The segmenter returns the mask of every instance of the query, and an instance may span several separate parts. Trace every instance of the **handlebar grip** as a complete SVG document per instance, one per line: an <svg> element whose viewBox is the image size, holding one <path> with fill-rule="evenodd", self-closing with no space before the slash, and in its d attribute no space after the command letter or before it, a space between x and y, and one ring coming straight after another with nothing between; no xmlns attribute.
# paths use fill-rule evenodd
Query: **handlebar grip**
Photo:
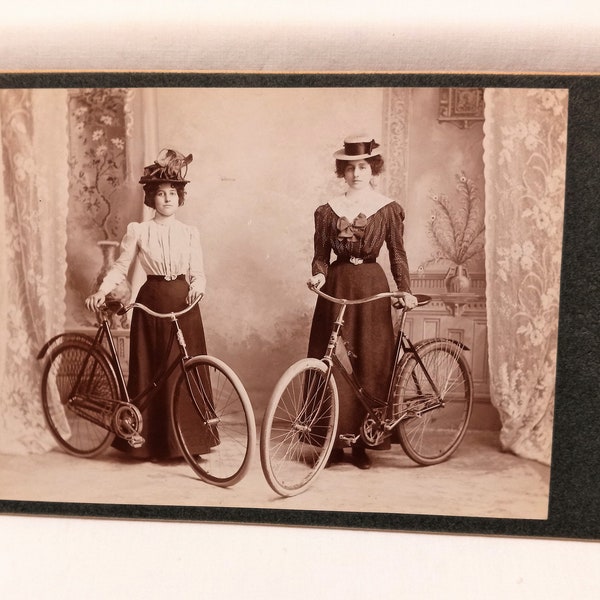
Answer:
<svg viewBox="0 0 600 600"><path fill-rule="evenodd" d="M126 307L119 301L105 301L103 305L99 308L109 312L113 312L120 316L124 315L126 312Z"/></svg>

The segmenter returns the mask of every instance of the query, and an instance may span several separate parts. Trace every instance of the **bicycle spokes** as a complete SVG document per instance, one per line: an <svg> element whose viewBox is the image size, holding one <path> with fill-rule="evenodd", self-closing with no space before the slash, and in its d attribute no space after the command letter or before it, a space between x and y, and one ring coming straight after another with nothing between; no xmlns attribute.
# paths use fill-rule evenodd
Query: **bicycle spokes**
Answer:
<svg viewBox="0 0 600 600"><path fill-rule="evenodd" d="M190 394L189 398L205 425L209 426L218 424L218 418L215 412L213 397L213 388L210 375L208 369L205 365L200 365L186 370L187 375L190 388L189 390Z"/></svg>
<svg viewBox="0 0 600 600"><path fill-rule="evenodd" d="M331 450L337 418L337 395L333 382L320 362L309 359L292 366L280 380L274 391L265 416L261 438L261 454L263 470L271 486L282 495L287 496L299 493L308 486L310 481L323 466Z"/></svg>
<svg viewBox="0 0 600 600"><path fill-rule="evenodd" d="M421 464L432 464L447 459L457 447L465 433L472 409L472 386L469 368L457 344L447 340L435 340L425 344L418 349L418 356L409 356L397 377L394 387L394 412L402 445L409 456Z"/></svg>
<svg viewBox="0 0 600 600"><path fill-rule="evenodd" d="M237 377L223 362L207 356L194 358L184 364L184 372L178 380L173 398L171 412L174 428L185 458L199 476L207 482L222 486L232 485L241 479L247 470L255 439L254 418L248 397Z"/></svg>
<svg viewBox="0 0 600 600"><path fill-rule="evenodd" d="M69 453L80 456L89 457L99 454L112 443L111 420L114 399L118 398L118 385L114 373L105 357L89 343L78 341L67 341L54 349L44 370L42 381L42 403L45 416L51 431L58 443Z"/></svg>

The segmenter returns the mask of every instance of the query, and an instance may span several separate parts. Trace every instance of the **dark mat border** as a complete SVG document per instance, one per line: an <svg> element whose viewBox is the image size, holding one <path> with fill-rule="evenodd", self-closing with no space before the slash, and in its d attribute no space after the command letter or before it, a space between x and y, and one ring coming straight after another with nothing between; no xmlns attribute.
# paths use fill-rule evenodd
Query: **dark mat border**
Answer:
<svg viewBox="0 0 600 600"><path fill-rule="evenodd" d="M592 75L443 73L408 74L374 73L347 74L337 73L265 74L244 73L103 72L0 73L0 88L126 87L451 87L569 88L569 108L566 188L553 455L551 473L549 516L547 520L498 519L379 513L138 505L86 504L0 500L1 514L231 523L470 534L571 539L600 539L600 355L598 327L600 275L600 120L597 115L600 104L600 77Z"/></svg>

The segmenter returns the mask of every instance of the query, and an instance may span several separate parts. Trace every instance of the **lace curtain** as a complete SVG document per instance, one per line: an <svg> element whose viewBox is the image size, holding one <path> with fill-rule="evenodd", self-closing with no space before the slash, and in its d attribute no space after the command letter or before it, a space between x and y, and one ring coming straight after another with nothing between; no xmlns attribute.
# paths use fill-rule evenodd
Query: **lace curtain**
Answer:
<svg viewBox="0 0 600 600"><path fill-rule="evenodd" d="M567 90L487 89L485 95L484 155L486 188L486 246L487 298L491 400L499 412L502 424L501 440L502 448L549 465L551 457L558 320L559 288L566 160Z"/></svg>
<svg viewBox="0 0 600 600"><path fill-rule="evenodd" d="M3 209L0 215L0 239L2 245L0 271L1 280L0 309L5 321L0 341L0 453L26 453L46 451L55 444L45 425L40 399L41 364L36 358L37 352L49 337L63 330L65 310L66 222L68 199L68 172L67 101L66 90L5 89L0 92L0 117L3 176L0 180L0 192L3 197Z"/></svg>

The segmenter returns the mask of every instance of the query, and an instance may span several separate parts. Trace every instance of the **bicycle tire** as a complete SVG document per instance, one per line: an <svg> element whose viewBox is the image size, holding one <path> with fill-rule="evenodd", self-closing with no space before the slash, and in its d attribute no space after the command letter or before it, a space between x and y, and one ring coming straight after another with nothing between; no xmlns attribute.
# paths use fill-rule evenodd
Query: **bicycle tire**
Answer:
<svg viewBox="0 0 600 600"><path fill-rule="evenodd" d="M271 488L283 497L294 496L306 490L325 466L334 444L339 412L338 393L333 375L327 380L327 368L321 360L309 358L301 360L289 367L276 384L265 413L261 430L260 454L262 470Z"/></svg>
<svg viewBox="0 0 600 600"><path fill-rule="evenodd" d="M206 356L197 356L187 360L184 366L185 372L179 375L171 401L171 420L182 454L195 473L205 482L222 487L232 486L241 480L249 469L256 444L256 430L253 410L244 386L231 368L217 358ZM190 410L189 403L193 403L190 394L190 388L195 401L202 411L211 411L215 423L208 425L196 408ZM194 449L201 439L206 440L208 436L213 436L210 450L197 455Z"/></svg>
<svg viewBox="0 0 600 600"><path fill-rule="evenodd" d="M470 369L459 345L451 340L431 340L418 346L418 354L439 391L443 405L436 408L430 408L436 403L432 399L435 394L424 373L423 368L412 354L407 354L393 385L394 395L394 415L400 415L405 411L414 412L413 416L401 420L397 425L397 429L401 446L410 458L421 465L437 464L446 460L455 452L465 435L471 415L473 402L473 387Z"/></svg>
<svg viewBox="0 0 600 600"><path fill-rule="evenodd" d="M119 386L113 367L101 351L82 341L67 341L54 348L51 352L42 374L42 402L45 419L54 438L63 449L72 455L89 458L99 455L109 447L115 436L111 431L72 411L69 407L69 399L76 393L110 399L119 399ZM85 368L78 389L74 389L83 368Z"/></svg>

